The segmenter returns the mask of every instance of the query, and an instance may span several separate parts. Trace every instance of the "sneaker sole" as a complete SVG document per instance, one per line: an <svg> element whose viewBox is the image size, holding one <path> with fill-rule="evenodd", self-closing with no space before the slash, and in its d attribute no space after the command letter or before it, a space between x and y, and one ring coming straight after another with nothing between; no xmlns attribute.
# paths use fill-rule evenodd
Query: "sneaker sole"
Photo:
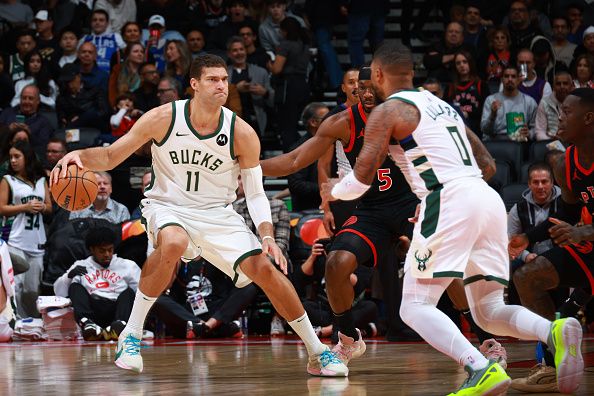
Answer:
<svg viewBox="0 0 594 396"><path fill-rule="evenodd" d="M139 368L134 368L120 361L116 360L114 364L120 368L131 371L136 373L140 373L144 370L143 369L142 367L138 369Z"/></svg>
<svg viewBox="0 0 594 396"><path fill-rule="evenodd" d="M563 346L564 354L559 364L557 364L557 380L560 393L571 393L578 388L583 374L584 364L581 352L581 345L583 334L582 329L578 321L572 318L567 320L564 324L562 331Z"/></svg>
<svg viewBox="0 0 594 396"><path fill-rule="evenodd" d="M348 373L348 368L346 372L347 373L337 373L333 371L329 370L321 369L322 370L311 369L309 366L307 369L308 374L318 377L347 377L349 372Z"/></svg>
<svg viewBox="0 0 594 396"><path fill-rule="evenodd" d="M497 396L503 394L505 394L512 382L510 378L507 378L507 379L501 382L500 382L493 387L481 395L483 396Z"/></svg>

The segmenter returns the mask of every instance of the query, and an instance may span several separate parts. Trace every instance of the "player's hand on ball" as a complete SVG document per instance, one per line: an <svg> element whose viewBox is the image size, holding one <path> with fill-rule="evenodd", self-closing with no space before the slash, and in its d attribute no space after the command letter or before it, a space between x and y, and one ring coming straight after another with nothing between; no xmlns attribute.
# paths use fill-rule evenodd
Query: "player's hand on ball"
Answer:
<svg viewBox="0 0 594 396"><path fill-rule="evenodd" d="M528 237L524 234L517 235L513 235L510 239L508 246L508 251L511 258L514 259L516 258L528 247L529 243Z"/></svg>
<svg viewBox="0 0 594 396"><path fill-rule="evenodd" d="M83 169L83 165L79 156L78 151L73 151L66 154L55 166L52 170L50 176L50 188L57 182L59 178L65 178L67 175L67 169L69 164L73 163L77 165L81 169Z"/></svg>
<svg viewBox="0 0 594 396"><path fill-rule="evenodd" d="M278 265L284 274L288 276L287 266L287 262L281 250L274 240L269 238L265 238L262 242L262 251L272 257L276 265Z"/></svg>

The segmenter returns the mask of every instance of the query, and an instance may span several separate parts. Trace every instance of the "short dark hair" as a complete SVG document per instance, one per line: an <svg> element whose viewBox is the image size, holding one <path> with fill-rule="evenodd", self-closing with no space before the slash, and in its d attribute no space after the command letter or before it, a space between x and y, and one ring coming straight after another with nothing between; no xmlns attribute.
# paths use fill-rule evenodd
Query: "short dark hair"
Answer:
<svg viewBox="0 0 594 396"><path fill-rule="evenodd" d="M200 79L202 72L204 68L215 67L219 67L227 69L227 65L225 61L219 56L211 54L203 54L195 58L192 63L190 69L190 78Z"/></svg>
<svg viewBox="0 0 594 396"><path fill-rule="evenodd" d="M140 32L142 32L142 31L141 27L139 23L135 21L127 21L122 27L120 30L122 34L123 34L127 27L131 25L136 25L139 29Z"/></svg>
<svg viewBox="0 0 594 396"><path fill-rule="evenodd" d="M88 249L92 247L107 245L115 245L116 240L117 236L113 229L106 227L97 227L95 228L91 228L88 232L85 239L85 244Z"/></svg>
<svg viewBox="0 0 594 396"><path fill-rule="evenodd" d="M240 43L243 46L245 46L243 39L239 36L232 36L227 42L226 49L227 47L227 51L229 51L232 45L236 43Z"/></svg>
<svg viewBox="0 0 594 396"><path fill-rule="evenodd" d="M553 173L552 169L548 163L541 161L533 163L528 167L528 179L530 179L530 175L535 171L547 171L552 179L553 179Z"/></svg>
<svg viewBox="0 0 594 396"><path fill-rule="evenodd" d="M577 88L572 91L568 94L575 96L579 98L580 104L583 104L593 109L594 111L594 89L590 88Z"/></svg>
<svg viewBox="0 0 594 396"><path fill-rule="evenodd" d="M509 64L503 68L502 73L506 72L505 71L510 69L513 70L519 75L519 71L518 67L512 64Z"/></svg>
<svg viewBox="0 0 594 396"><path fill-rule="evenodd" d="M101 14L105 15L107 21L109 22L109 15L107 11L103 9L96 9L92 11L91 16L94 14Z"/></svg>
<svg viewBox="0 0 594 396"><path fill-rule="evenodd" d="M390 66L403 65L413 67L414 63L410 48L397 42L385 41L376 49L373 55L373 60L378 62L386 66Z"/></svg>
<svg viewBox="0 0 594 396"><path fill-rule="evenodd" d="M139 74L142 74L142 71L145 67L150 65L156 67L155 63L146 61L142 63L141 63L138 69Z"/></svg>
<svg viewBox="0 0 594 396"><path fill-rule="evenodd" d="M15 41L18 41L21 37L30 36L32 37L35 42L36 40L36 33L34 30L26 28L18 30L15 36Z"/></svg>
<svg viewBox="0 0 594 396"><path fill-rule="evenodd" d="M61 144L64 148L66 151L67 147L67 144L65 140L61 138L57 137L52 137L48 140L48 144L53 143L57 143Z"/></svg>
<svg viewBox="0 0 594 396"><path fill-rule="evenodd" d="M122 100L129 100L133 102L133 104L135 100L133 94L129 92L125 92L117 96L115 102L117 106L117 103Z"/></svg>

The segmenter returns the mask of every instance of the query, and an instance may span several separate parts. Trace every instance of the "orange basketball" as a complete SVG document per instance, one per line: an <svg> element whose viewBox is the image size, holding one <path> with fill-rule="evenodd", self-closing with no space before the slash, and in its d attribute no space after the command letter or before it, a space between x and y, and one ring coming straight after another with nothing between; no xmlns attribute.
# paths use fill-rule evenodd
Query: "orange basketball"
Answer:
<svg viewBox="0 0 594 396"><path fill-rule="evenodd" d="M98 187L95 174L86 168L80 169L76 164L70 164L67 170L67 174L65 178L60 178L51 188L51 192L52 196L58 205L69 211L76 211L86 208L91 205L97 195Z"/></svg>

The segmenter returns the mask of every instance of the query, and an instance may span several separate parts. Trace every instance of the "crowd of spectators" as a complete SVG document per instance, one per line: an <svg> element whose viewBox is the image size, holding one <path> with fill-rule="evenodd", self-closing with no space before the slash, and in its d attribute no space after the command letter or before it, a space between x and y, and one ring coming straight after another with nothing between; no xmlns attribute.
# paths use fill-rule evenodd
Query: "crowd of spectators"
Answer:
<svg viewBox="0 0 594 396"><path fill-rule="evenodd" d="M87 267L104 266L83 240L93 228L116 226L139 217L138 206L144 187L150 183L150 150L139 153L111 173L97 172L99 192L90 208L69 214L50 202L47 192L39 200L16 206L7 192L12 179L21 174L33 186L44 174L28 169L51 169L68 150L87 145L108 145L127 133L140 115L162 104L191 97L188 72L193 58L209 52L227 59L230 86L227 106L248 122L264 140L272 141L272 147L287 151L312 136L330 109L314 95L324 90L338 92L338 105L332 113L357 103L357 68L366 62L365 37L372 51L389 33L386 23L390 2L386 0L349 1L225 0L100 0L79 3L0 0L0 177L0 214L4 217L3 238L11 251L29 260L29 271L19 276L16 291L20 317L38 316L33 302L44 284L51 292L53 282L61 278L60 293L68 295L68 288L78 291L77 308L85 291L78 287L75 260L87 260ZM485 141L531 142L555 140L560 104L574 87L594 87L594 6L587 1L505 1L494 4L484 1L425 1L413 19L413 2L404 2L397 35L421 57L416 67L418 84L445 100L458 111L471 129ZM220 311L197 315L191 300L213 269L206 262L181 265L176 282L179 290L164 295L156 306L176 336L235 335L240 330L233 320L243 311L246 298L230 309L225 304L233 288L214 277L218 290L202 296ZM319 208L316 164L288 178L294 211ZM21 213L29 217L43 215L44 221L37 220L40 241L29 241L31 246L17 245L9 227ZM114 317L93 319L87 303L83 304L88 313L76 316L98 338L101 328L126 319L127 308ZM286 238L285 255L291 259L289 216L282 201L272 201L277 229ZM324 249L316 243L309 257L292 264L306 278L316 272ZM332 40L337 24L347 25L348 64L341 64ZM424 28L435 5L443 15L443 36L431 38ZM68 238L80 239L79 255L68 261L54 251L68 243ZM358 277L362 295L377 286L368 274ZM378 320L375 309L358 300L365 308L362 325ZM118 230L112 249L126 255L129 249ZM332 333L326 313L318 319L324 335ZM21 171L12 158L21 155L28 171ZM247 212L240 193L235 206L240 213ZM533 190L523 197L541 206ZM63 259L59 273L46 270ZM531 168L531 177L546 168ZM519 227L515 208L513 224ZM525 252L524 262L535 253ZM322 78L311 77L322 70Z"/></svg>

